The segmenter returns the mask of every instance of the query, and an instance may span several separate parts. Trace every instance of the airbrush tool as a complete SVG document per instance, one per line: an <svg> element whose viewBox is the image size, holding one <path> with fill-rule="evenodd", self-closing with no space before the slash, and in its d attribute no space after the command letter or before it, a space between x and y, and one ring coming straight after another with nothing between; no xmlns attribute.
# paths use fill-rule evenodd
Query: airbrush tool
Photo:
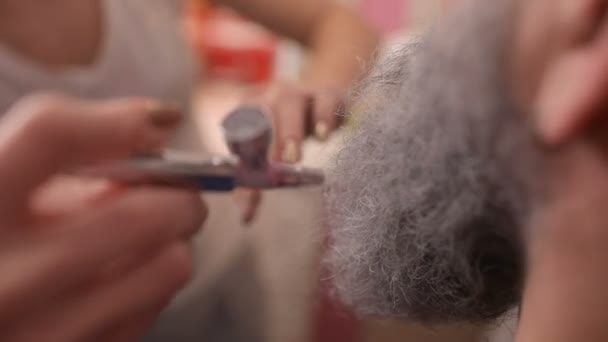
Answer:
<svg viewBox="0 0 608 342"><path fill-rule="evenodd" d="M160 155L136 157L128 160L111 162L81 171L79 174L88 176L99 177L132 184L159 184L171 186L197 188L207 191L231 191L238 187L257 189L271 189L318 185L323 183L324 177L321 170L307 168L268 161L268 152L272 139L272 126L268 117L261 108L252 106L243 106L232 111L223 122L224 137L233 156L203 156L172 151L166 151Z"/></svg>

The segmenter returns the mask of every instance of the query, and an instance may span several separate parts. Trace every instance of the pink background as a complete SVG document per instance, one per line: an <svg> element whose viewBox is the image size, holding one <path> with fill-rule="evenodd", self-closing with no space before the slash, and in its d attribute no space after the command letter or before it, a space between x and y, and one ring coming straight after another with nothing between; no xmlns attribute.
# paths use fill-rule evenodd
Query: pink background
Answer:
<svg viewBox="0 0 608 342"><path fill-rule="evenodd" d="M408 0L360 0L360 7L362 12L375 26L379 30L384 34L388 34L403 28L406 24L406 14L407 10L406 8L409 2Z"/></svg>

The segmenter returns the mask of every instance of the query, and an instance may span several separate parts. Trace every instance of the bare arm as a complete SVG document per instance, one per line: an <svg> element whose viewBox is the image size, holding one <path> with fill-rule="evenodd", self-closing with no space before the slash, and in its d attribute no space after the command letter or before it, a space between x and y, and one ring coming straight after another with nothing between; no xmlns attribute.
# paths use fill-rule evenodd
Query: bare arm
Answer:
<svg viewBox="0 0 608 342"><path fill-rule="evenodd" d="M371 57L378 42L378 38L375 33L355 11L332 0L316 0L296 1L274 0L216 0L217 3L228 6L279 34L296 40L308 48L311 53L311 64L304 76L304 80L314 83L322 83L340 87L345 87L360 75L362 70L362 62L366 61Z"/></svg>

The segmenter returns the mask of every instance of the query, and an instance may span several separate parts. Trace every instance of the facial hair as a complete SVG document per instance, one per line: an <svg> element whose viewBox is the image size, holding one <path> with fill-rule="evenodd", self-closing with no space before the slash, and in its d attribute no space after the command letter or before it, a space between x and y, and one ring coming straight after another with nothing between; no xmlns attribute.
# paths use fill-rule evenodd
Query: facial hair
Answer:
<svg viewBox="0 0 608 342"><path fill-rule="evenodd" d="M327 259L336 293L342 301L351 306L361 315L411 319L431 323L462 321L483 323L496 319L519 302L523 277L524 253L521 231L531 210L531 185L538 152L533 135L510 95L508 84L508 48L514 19L514 6L510 0L489 1L476 1L430 31L418 42L406 46L380 63L358 89L355 101L363 113L357 127L351 130L328 178L325 200L325 224L329 230L333 244Z"/></svg>

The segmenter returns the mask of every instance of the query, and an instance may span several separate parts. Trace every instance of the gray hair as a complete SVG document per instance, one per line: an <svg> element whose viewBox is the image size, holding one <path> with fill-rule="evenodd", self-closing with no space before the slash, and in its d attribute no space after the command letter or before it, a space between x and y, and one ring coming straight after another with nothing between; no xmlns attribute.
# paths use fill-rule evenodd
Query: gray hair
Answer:
<svg viewBox="0 0 608 342"><path fill-rule="evenodd" d="M344 148L337 156L326 189L325 225L330 229L333 245L327 260L332 273L332 279L339 298L363 315L413 319L431 323L457 321L486 322L499 317L518 302L521 290L524 254L521 233L531 207L530 185L538 150L528 127L508 94L506 75L508 46L513 12L511 0L475 1L476 7L466 9L429 33L419 41L403 48L378 65L358 89L357 102L363 103L364 114L357 127L351 130Z"/></svg>

